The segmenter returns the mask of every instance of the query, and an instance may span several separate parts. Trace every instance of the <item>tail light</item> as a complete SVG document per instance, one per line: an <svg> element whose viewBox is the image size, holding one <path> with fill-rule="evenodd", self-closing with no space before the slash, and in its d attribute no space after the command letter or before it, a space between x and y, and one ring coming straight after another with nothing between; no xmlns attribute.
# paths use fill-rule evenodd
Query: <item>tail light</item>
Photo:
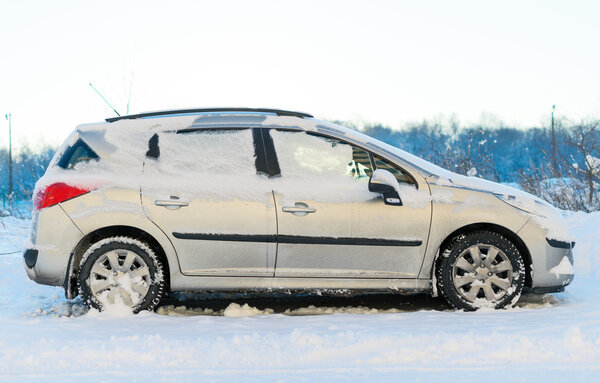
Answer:
<svg viewBox="0 0 600 383"><path fill-rule="evenodd" d="M34 211L38 211L44 208L49 207L82 195L89 192L92 189L87 189L71 186L64 183L55 183L50 185L44 189L37 192L34 198L33 203Z"/></svg>

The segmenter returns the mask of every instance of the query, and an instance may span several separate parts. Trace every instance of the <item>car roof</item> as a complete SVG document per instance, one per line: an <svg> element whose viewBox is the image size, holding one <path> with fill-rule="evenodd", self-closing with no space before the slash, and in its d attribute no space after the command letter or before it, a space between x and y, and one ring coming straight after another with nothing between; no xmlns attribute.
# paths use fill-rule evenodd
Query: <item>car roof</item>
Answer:
<svg viewBox="0 0 600 383"><path fill-rule="evenodd" d="M155 117L166 116L177 116L193 114L220 113L246 113L269 114L274 114L278 116L292 116L304 118L312 118L313 116L306 113L279 109L265 108L246 108L244 107L240 108L226 107L224 108L198 108L186 109L168 110L142 113L138 114L114 117L106 119L106 122L113 122L126 119L131 119Z"/></svg>

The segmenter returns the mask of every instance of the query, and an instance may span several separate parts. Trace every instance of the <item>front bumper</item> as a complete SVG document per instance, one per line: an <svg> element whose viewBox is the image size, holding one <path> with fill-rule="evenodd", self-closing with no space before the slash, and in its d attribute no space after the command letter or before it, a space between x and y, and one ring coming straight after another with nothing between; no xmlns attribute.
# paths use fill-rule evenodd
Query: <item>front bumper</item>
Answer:
<svg viewBox="0 0 600 383"><path fill-rule="evenodd" d="M540 294L555 293L562 292L565 290L565 286L560 285L560 286L539 287L527 289L527 291L532 293L535 294Z"/></svg>
<svg viewBox="0 0 600 383"><path fill-rule="evenodd" d="M575 242L569 241L558 240L551 238L547 238L547 232L543 227L530 220L518 233L525 243L530 253L531 259L531 263L529 266L531 281L531 285L528 290L537 293L547 293L564 291L564 287L570 284L574 278L574 274L572 266L574 264L573 249Z"/></svg>

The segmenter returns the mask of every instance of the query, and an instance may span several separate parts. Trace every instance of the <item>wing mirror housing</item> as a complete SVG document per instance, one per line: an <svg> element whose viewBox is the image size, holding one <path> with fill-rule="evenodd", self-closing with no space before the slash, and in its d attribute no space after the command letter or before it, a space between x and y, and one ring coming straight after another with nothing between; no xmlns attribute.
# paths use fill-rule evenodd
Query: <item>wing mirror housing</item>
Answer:
<svg viewBox="0 0 600 383"><path fill-rule="evenodd" d="M382 194L386 205L398 206L402 206L402 201L398 193L399 187L398 181L392 173L384 169L377 169L372 174L369 180L369 191Z"/></svg>

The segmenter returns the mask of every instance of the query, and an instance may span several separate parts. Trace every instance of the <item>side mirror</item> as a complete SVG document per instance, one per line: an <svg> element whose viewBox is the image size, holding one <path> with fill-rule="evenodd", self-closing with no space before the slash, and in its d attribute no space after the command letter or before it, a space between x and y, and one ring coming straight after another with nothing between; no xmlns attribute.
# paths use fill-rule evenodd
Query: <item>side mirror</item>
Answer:
<svg viewBox="0 0 600 383"><path fill-rule="evenodd" d="M397 180L393 174L387 170L383 169L377 169L372 174L369 181L369 191L383 194L385 205L402 206L402 202L398 192L399 188L399 185Z"/></svg>

